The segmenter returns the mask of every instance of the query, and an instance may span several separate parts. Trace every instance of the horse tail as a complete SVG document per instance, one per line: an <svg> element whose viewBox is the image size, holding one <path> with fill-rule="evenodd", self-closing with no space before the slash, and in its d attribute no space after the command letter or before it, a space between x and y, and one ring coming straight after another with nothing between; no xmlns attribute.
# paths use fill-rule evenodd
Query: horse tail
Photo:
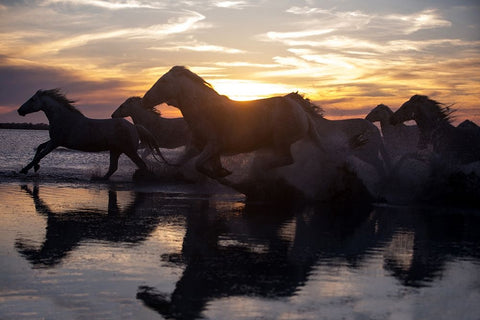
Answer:
<svg viewBox="0 0 480 320"><path fill-rule="evenodd" d="M160 160L156 157L155 153L159 155L162 161L168 165L174 166L174 164L172 164L168 161L167 161L160 150L159 145L157 141L150 131L147 130L144 126L136 124L134 124L134 125L142 143L143 143L151 150L153 155L156 160L160 162Z"/></svg>

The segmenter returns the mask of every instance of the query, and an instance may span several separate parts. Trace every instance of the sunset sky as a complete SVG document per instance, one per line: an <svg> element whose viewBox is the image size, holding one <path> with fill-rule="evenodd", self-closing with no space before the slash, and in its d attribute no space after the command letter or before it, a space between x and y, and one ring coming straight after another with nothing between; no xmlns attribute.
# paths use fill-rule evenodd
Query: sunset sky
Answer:
<svg viewBox="0 0 480 320"><path fill-rule="evenodd" d="M95 118L107 118L119 104L132 95L143 95L154 82L174 65L185 65L211 83L217 91L234 99L251 99L296 91L303 93L323 107L327 118L348 117L362 117L377 104L384 103L395 109L414 94L425 94L438 101L456 105L458 119L480 119L480 2L476 0L419 0L289 1L282 0L234 1L206 0L202 1L84 0L0 0L0 122L46 122L46 118L30 115L25 118L16 115L16 109L37 90L61 87L86 115Z"/></svg>

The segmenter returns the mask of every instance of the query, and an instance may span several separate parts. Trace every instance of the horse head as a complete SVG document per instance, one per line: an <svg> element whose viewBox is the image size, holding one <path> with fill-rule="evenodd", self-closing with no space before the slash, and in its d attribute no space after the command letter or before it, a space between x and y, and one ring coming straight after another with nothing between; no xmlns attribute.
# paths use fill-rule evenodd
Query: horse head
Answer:
<svg viewBox="0 0 480 320"><path fill-rule="evenodd" d="M389 120L392 115L393 115L393 111L387 106L383 104L379 104L373 109L368 114L365 119L371 122L382 121Z"/></svg>
<svg viewBox="0 0 480 320"><path fill-rule="evenodd" d="M403 103L401 107L391 116L390 120L391 124L395 125L410 120L416 120L419 113L419 109L430 99L426 96L420 95L413 95L407 102Z"/></svg>
<svg viewBox="0 0 480 320"><path fill-rule="evenodd" d="M190 71L184 67L175 66L162 76L157 81L145 94L142 100L142 104L144 108L150 109L157 105L164 103L174 106L178 106L180 95L181 94L183 85L185 84L183 76Z"/></svg>
<svg viewBox="0 0 480 320"><path fill-rule="evenodd" d="M16 111L22 116L26 115L26 114L40 111L44 111L49 118L48 113L51 113L63 108L64 109L82 115L81 111L72 104L76 102L67 98L58 87L54 89L46 90L39 90Z"/></svg>
<svg viewBox="0 0 480 320"><path fill-rule="evenodd" d="M423 95L414 95L397 110L390 119L392 124L397 124L405 121L414 120L420 128L426 126L430 128L445 122L450 124L452 109L451 111L450 107L429 98Z"/></svg>
<svg viewBox="0 0 480 320"><path fill-rule="evenodd" d="M131 97L127 99L112 113L111 117L114 118L122 118L126 117L131 116L133 112L131 111L134 109L142 106L142 98L140 97Z"/></svg>
<svg viewBox="0 0 480 320"><path fill-rule="evenodd" d="M22 105L17 111L19 115L24 116L27 114L37 112L41 110L43 105L41 98L42 92L42 90L38 90L32 97L23 104Z"/></svg>

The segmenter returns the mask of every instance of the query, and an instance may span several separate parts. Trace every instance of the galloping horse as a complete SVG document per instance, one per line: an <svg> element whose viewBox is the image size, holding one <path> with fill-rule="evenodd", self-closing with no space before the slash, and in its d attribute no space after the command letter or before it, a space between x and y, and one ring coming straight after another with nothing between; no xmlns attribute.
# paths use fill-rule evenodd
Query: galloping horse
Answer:
<svg viewBox="0 0 480 320"><path fill-rule="evenodd" d="M130 116L135 124L145 127L155 138L160 148L174 149L182 146L186 147L185 151L178 164L181 164L192 157L197 154L197 152L191 143L191 134L187 122L182 118L163 118L159 112L153 107L151 108L142 108L142 97L130 97L123 102L111 115L112 118L122 118Z"/></svg>
<svg viewBox="0 0 480 320"><path fill-rule="evenodd" d="M103 179L107 179L118 169L118 159L123 152L142 170L147 170L147 166L142 159L138 156L137 151L140 139L150 148L161 155L154 138L146 129L141 126L132 124L124 119L91 119L86 117L72 105L73 101L66 98L59 89L39 90L17 110L21 116L34 112L43 111L48 118L50 126L49 130L50 140L39 145L32 161L19 172L26 173L33 166L36 172L39 168L39 161L54 149L60 146L72 149L89 152L110 151L110 167Z"/></svg>
<svg viewBox="0 0 480 320"><path fill-rule="evenodd" d="M390 159L386 151L378 128L370 122L364 119L358 118L335 120L330 120L318 115L315 120L319 132L325 132L331 135L342 135L348 143L351 154L374 167L380 177L384 177L386 173L390 168ZM304 106L307 109L315 109L315 105L297 93L291 93L286 96L293 99Z"/></svg>
<svg viewBox="0 0 480 320"><path fill-rule="evenodd" d="M158 80L146 93L142 99L142 104L146 109L165 102L180 109L192 132L195 145L201 152L196 161L196 169L213 178L222 178L232 173L221 166L220 156L250 152L262 148L271 148L275 153L277 157L269 163L269 168L289 165L294 162L290 148L293 143L307 136L312 137L319 145L320 143L313 120L314 110L308 112L292 99L281 97L274 97L250 101L234 101L217 93L209 83L186 68L179 66L175 66Z"/></svg>
<svg viewBox="0 0 480 320"><path fill-rule="evenodd" d="M391 159L397 159L397 160L407 153L415 152L417 149L417 145L419 138L419 132L418 127L413 125L409 126L401 123L395 125L391 124L390 119L394 112L387 106L381 103L369 112L365 119L371 122L380 122L380 126L382 133L385 147Z"/></svg>
<svg viewBox="0 0 480 320"><path fill-rule="evenodd" d="M171 149L186 145L188 144L191 138L191 134L186 121L182 118L175 118L171 119L161 117L161 114L153 108L151 109L146 109L142 107L142 97L130 97L123 102L111 115L112 118L122 118L130 116L135 124L141 125L151 132L155 137L158 143L159 147L164 148Z"/></svg>
<svg viewBox="0 0 480 320"><path fill-rule="evenodd" d="M450 107L444 105L423 95L414 95L406 102L392 115L391 121L394 125L409 120L415 120L418 126L420 133L420 139L426 143L432 144L434 152L440 155L444 159L456 163L464 164L480 160L480 129L473 127L454 127L451 123L451 112Z"/></svg>

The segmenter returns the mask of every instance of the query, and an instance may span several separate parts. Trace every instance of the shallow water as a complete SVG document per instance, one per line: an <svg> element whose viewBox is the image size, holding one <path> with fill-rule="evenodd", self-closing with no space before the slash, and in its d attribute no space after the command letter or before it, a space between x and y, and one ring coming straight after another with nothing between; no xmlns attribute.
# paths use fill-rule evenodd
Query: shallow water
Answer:
<svg viewBox="0 0 480 320"><path fill-rule="evenodd" d="M92 155L77 153L70 162L72 169L62 160L69 151L56 153L44 163L38 174L23 176L12 173L31 158L20 154L27 148L33 156L33 145L44 142L47 132L34 132L25 144L9 147L9 155L1 145L0 178L0 319L193 319L201 317L213 319L477 319L480 312L480 215L479 211L428 207L365 206L328 204L279 206L272 203L248 203L242 195L226 189L170 182L152 185L135 185L129 181L134 168L127 158L124 169L110 183L93 183L89 181L95 166L83 159ZM100 160L108 162L108 155L97 155ZM21 150L13 157L11 150ZM30 130L17 135L29 135Z"/></svg>

